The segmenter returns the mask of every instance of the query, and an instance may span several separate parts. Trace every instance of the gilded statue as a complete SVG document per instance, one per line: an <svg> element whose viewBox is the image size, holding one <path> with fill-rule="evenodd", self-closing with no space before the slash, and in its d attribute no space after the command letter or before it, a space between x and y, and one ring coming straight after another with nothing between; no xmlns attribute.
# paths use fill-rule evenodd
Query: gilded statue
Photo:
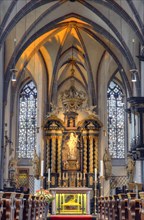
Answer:
<svg viewBox="0 0 144 220"><path fill-rule="evenodd" d="M77 135L72 132L70 135L70 137L67 143L69 150L69 154L68 152L69 156L68 154L69 159L76 159L77 144L78 142L78 135Z"/></svg>
<svg viewBox="0 0 144 220"><path fill-rule="evenodd" d="M11 181L16 181L17 183L17 164L18 160L16 158L12 157L9 162L9 172L10 170L9 174L10 172L10 177Z"/></svg>
<svg viewBox="0 0 144 220"><path fill-rule="evenodd" d="M130 154L129 156L128 154L127 163L127 167L126 168L127 170L128 182L131 183L133 182L134 174L135 166L135 162Z"/></svg>
<svg viewBox="0 0 144 220"><path fill-rule="evenodd" d="M36 149L34 149L34 154L32 162L33 171L34 173L34 177L37 179L39 179L40 173L40 159L37 154L36 151Z"/></svg>
<svg viewBox="0 0 144 220"><path fill-rule="evenodd" d="M109 149L107 148L105 148L105 151L103 157L104 166L105 174L105 179L108 180L112 175L112 165L111 156L109 152Z"/></svg>

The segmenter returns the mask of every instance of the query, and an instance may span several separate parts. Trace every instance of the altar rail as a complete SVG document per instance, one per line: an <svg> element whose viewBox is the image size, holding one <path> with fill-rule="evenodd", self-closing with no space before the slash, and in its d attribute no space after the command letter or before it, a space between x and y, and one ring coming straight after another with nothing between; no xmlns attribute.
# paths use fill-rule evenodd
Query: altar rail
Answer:
<svg viewBox="0 0 144 220"><path fill-rule="evenodd" d="M98 218L96 219L101 220L144 220L144 192L141 192L139 198L136 198L136 194L134 193L123 194L113 195L115 196L102 197L98 198L98 214L97 212Z"/></svg>
<svg viewBox="0 0 144 220"><path fill-rule="evenodd" d="M17 193L13 192L0 192L0 220L35 220L40 219L38 220L46 219L47 208L47 204L46 201L39 197L33 196L33 195Z"/></svg>

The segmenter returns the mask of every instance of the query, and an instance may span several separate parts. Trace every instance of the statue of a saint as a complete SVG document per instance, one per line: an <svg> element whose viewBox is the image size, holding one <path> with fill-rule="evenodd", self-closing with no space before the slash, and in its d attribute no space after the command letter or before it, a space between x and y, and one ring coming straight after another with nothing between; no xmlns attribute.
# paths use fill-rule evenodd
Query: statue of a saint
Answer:
<svg viewBox="0 0 144 220"><path fill-rule="evenodd" d="M127 168L127 172L129 184L130 183L134 182L133 181L134 176L135 162L132 157L131 155L128 155L127 167L125 168Z"/></svg>
<svg viewBox="0 0 144 220"><path fill-rule="evenodd" d="M104 166L105 174L105 179L108 180L112 175L112 165L111 156L109 152L109 149L107 148L105 148L105 151L103 157Z"/></svg>
<svg viewBox="0 0 144 220"><path fill-rule="evenodd" d="M34 173L34 177L37 179L39 179L40 173L40 159L37 154L36 151L36 149L34 149L34 154L32 162L33 171Z"/></svg>
<svg viewBox="0 0 144 220"><path fill-rule="evenodd" d="M78 139L78 135L74 134L75 133L71 133L70 136L70 137L67 143L69 150L69 159L76 159L76 154Z"/></svg>

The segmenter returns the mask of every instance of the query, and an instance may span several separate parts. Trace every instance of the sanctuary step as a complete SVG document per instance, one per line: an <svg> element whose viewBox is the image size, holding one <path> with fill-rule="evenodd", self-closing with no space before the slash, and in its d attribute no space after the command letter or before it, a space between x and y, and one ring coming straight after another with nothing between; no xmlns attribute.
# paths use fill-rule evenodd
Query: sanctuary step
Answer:
<svg viewBox="0 0 144 220"><path fill-rule="evenodd" d="M65 219L70 220L68 219L73 220L77 220L75 219L82 220L96 220L96 217L95 216L87 215L51 215L51 216L46 219L49 220L67 220Z"/></svg>

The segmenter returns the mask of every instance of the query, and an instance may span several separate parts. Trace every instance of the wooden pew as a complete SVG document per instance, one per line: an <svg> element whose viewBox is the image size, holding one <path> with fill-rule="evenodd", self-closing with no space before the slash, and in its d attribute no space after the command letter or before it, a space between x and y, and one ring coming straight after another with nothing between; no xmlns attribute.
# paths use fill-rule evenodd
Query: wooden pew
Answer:
<svg viewBox="0 0 144 220"><path fill-rule="evenodd" d="M32 202L31 213L31 220L36 220L36 196L32 195L31 198L32 198Z"/></svg>
<svg viewBox="0 0 144 220"><path fill-rule="evenodd" d="M140 208L140 212L141 220L144 220L144 192L139 192L140 197L141 201Z"/></svg>
<svg viewBox="0 0 144 220"><path fill-rule="evenodd" d="M15 208L15 193L13 192L5 192L3 195L2 202L3 200L3 210L1 220L14 220Z"/></svg>
<svg viewBox="0 0 144 220"><path fill-rule="evenodd" d="M115 220L119 220L119 213L118 204L119 200L118 195L113 195L112 198L112 219Z"/></svg>
<svg viewBox="0 0 144 220"><path fill-rule="evenodd" d="M136 220L141 218L140 216L140 212L141 200L136 198L136 194L134 193L129 193L127 194L128 196L128 220Z"/></svg>
<svg viewBox="0 0 144 220"><path fill-rule="evenodd" d="M118 206L119 212L119 220L126 220L127 218L127 214L128 216L127 211L127 209L128 199L126 194L118 194L119 200Z"/></svg>
<svg viewBox="0 0 144 220"><path fill-rule="evenodd" d="M15 220L17 220L21 219L19 220L23 219L23 215L24 203L24 199L23 201L24 194L22 193L16 193L15 196Z"/></svg>
<svg viewBox="0 0 144 220"><path fill-rule="evenodd" d="M3 194L5 192L0 192L0 220L2 218L3 210L3 198L2 200Z"/></svg>
<svg viewBox="0 0 144 220"><path fill-rule="evenodd" d="M104 197L104 218L105 220L108 219L108 197Z"/></svg>
<svg viewBox="0 0 144 220"><path fill-rule="evenodd" d="M111 220L112 220L112 198L114 197L110 196L108 198L108 219Z"/></svg>

